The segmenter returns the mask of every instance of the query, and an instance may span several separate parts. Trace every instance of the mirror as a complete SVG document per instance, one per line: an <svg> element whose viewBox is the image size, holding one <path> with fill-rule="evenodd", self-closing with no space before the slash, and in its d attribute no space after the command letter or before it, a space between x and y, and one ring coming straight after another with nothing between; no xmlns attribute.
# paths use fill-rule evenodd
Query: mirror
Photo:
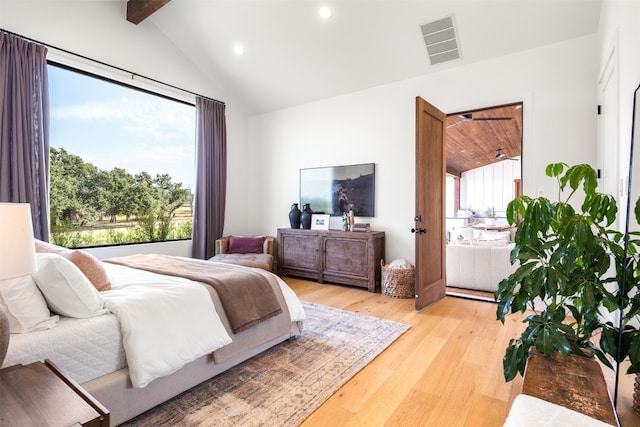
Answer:
<svg viewBox="0 0 640 427"><path fill-rule="evenodd" d="M640 112L638 105L640 94L640 84L634 92L631 127L631 135L629 151L630 155L629 158L626 195L623 194L623 199L620 208L625 209L624 216L624 229L620 231L625 233L626 238L624 242L625 257L629 252L629 232L640 232L640 224L636 221L636 217L634 213L635 201L639 199L640 195L640 173L634 174L635 143L636 139L636 135L639 131L636 126L639 122L640 116ZM616 370L613 402L617 411L620 407L621 401L620 397L624 397L625 402L634 402L634 395L633 379L625 378L624 384L621 384L622 376L626 375L627 365L623 362L622 366L618 366ZM624 279L627 275L625 274L620 285L622 290L634 284L627 284ZM618 324L622 324L623 313L619 313ZM618 344L619 349L623 338L619 335ZM621 300L620 304L622 305L622 296L626 294L623 290L620 294ZM634 373L628 375L634 377ZM635 327L639 326L636 321Z"/></svg>
<svg viewBox="0 0 640 427"><path fill-rule="evenodd" d="M634 152L634 147L636 138L636 134L640 132L637 127L638 121L640 118L640 110L637 103L640 101L640 84L634 92L634 96L632 113L631 132L630 151L628 177L627 202L627 211L629 214L627 215L626 226L628 231L640 231L640 225L635 220L635 216L632 214L635 202L640 196L640 174L633 174L634 165L633 162L635 157Z"/></svg>

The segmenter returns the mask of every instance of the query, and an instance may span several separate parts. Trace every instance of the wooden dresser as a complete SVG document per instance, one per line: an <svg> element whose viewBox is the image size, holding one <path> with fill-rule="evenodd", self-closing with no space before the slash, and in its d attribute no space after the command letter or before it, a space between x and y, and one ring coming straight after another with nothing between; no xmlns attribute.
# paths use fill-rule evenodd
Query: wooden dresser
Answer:
<svg viewBox="0 0 640 427"><path fill-rule="evenodd" d="M381 261L384 257L385 251L385 232L347 232L282 228L277 231L278 245L278 271L280 275L287 275L308 278L322 283L329 282L356 286L366 288L371 292L376 292L381 280Z"/></svg>

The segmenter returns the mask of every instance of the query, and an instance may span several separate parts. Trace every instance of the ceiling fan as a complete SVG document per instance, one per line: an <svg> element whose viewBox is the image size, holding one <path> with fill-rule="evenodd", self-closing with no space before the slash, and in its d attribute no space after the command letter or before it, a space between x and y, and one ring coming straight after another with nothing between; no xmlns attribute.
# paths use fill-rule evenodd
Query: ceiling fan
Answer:
<svg viewBox="0 0 640 427"><path fill-rule="evenodd" d="M472 113L466 113L457 115L461 118L461 120L446 127L449 128L453 127L465 122L474 121L497 121L512 120L512 117L473 117Z"/></svg>
<svg viewBox="0 0 640 427"><path fill-rule="evenodd" d="M472 113L465 113L467 114L462 114L458 116L461 117L463 122L468 121L493 121L508 120L512 120L512 118L510 117L473 117Z"/></svg>
<svg viewBox="0 0 640 427"><path fill-rule="evenodd" d="M507 155L503 153L503 149L501 148L500 147L497 151L495 158L498 160L508 160L519 161L519 159L517 158L513 158L506 156Z"/></svg>

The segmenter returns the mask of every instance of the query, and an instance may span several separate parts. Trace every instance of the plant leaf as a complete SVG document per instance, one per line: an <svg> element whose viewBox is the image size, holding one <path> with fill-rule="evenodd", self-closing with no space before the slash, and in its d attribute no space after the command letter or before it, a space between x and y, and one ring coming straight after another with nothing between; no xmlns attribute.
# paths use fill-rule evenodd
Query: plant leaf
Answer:
<svg viewBox="0 0 640 427"><path fill-rule="evenodd" d="M550 330L547 328L543 328L541 332L537 337L535 341L535 348L542 353L547 355L554 352L554 348L553 339Z"/></svg>

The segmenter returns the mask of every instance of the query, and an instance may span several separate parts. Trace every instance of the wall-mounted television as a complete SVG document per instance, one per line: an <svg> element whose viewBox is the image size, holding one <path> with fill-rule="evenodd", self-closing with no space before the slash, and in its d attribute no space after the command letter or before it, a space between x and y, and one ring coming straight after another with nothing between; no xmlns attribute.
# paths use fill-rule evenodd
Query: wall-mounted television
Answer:
<svg viewBox="0 0 640 427"><path fill-rule="evenodd" d="M352 207L356 216L365 217L373 217L375 202L375 163L309 168L300 170L300 201L302 206L309 203L313 212L321 212L332 215L341 215Z"/></svg>

